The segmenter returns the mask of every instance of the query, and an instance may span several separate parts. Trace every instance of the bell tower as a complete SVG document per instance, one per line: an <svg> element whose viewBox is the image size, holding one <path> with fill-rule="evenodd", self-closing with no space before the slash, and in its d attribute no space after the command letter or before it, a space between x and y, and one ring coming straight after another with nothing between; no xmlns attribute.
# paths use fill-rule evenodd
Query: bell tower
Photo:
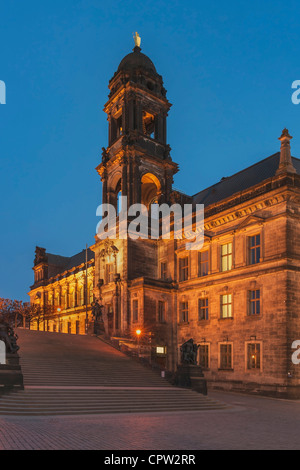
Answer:
<svg viewBox="0 0 300 470"><path fill-rule="evenodd" d="M134 204L141 203L149 209L152 203L171 203L173 175L178 171L178 165L171 160L170 148L167 142L167 118L171 105L167 99L162 77L158 74L152 61L141 50L140 38L136 33L134 50L124 57L109 84L109 96L104 108L108 123L108 146L102 149L102 160L96 169L100 176L103 186L102 204L112 204L118 213L119 196L123 195L122 204L127 197L127 210ZM95 296L102 303L106 333L110 335L124 335L134 327L152 324L155 316L153 305L145 295L143 283L155 283L158 278L158 241L149 237L148 231L145 236L134 239L130 237L101 240L95 236L96 242L92 248L95 253ZM149 301L153 307L146 306ZM128 215L127 222L131 220Z"/></svg>
<svg viewBox="0 0 300 470"><path fill-rule="evenodd" d="M172 189L173 176L178 170L178 166L172 160L170 156L170 148L167 142L167 117L171 105L167 99L162 77L158 74L152 61L146 55L141 52L141 40L136 32L135 38L135 46L132 52L124 57L109 84L109 98L104 107L108 122L108 146L102 149L102 161L96 169L100 175L103 185L103 192L102 203L111 203L117 209L118 195L127 196L128 207L135 203L143 203L149 208L151 203L158 203L169 202Z"/></svg>

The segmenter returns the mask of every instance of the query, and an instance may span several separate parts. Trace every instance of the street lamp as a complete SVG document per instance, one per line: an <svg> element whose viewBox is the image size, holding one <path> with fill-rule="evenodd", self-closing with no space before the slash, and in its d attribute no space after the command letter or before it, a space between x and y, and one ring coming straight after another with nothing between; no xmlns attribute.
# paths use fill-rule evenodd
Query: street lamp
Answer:
<svg viewBox="0 0 300 470"><path fill-rule="evenodd" d="M138 359L140 354L139 347L139 339L142 332L140 329L137 329L136 332L137 337L138 351Z"/></svg>

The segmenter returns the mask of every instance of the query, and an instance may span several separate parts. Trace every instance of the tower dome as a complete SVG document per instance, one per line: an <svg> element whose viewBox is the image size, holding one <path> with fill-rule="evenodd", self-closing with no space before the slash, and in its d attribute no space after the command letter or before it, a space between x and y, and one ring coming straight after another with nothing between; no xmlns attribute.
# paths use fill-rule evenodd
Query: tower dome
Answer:
<svg viewBox="0 0 300 470"><path fill-rule="evenodd" d="M117 72L123 71L127 71L129 72L138 69L143 69L149 71L150 73L157 74L156 68L153 63L147 55L141 53L141 47L135 46L132 53L130 53L123 58L119 65Z"/></svg>

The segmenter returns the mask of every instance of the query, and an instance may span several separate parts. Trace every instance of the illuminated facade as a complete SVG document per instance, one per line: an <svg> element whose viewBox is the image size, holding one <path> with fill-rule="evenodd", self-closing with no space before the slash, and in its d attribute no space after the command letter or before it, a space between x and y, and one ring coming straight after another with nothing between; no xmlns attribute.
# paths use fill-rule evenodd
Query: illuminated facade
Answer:
<svg viewBox="0 0 300 470"><path fill-rule="evenodd" d="M292 157L290 151L290 136L285 128L280 138L281 151L192 196L181 193L172 188L173 176L178 170L177 164L172 161L167 140L167 118L170 107L162 81L150 59L137 46L121 62L109 85L109 99L104 108L108 118L109 136L108 147L103 149L102 161L97 168L103 187L103 203L111 203L118 211L118 195L127 196L128 209L133 203L142 203L149 208L152 203L205 204L205 243L200 251L186 250L185 240L125 239L101 240L96 237L94 245L90 247L88 267L88 297L89 313L92 295L101 301L106 335L126 342L138 328L142 331L140 340L152 351L152 360L171 370L175 370L180 356L180 346L191 337L198 345L198 363L202 366L210 387L215 387L285 396L300 396L300 373L291 360L293 340L300 339L299 300L300 244L299 240L300 218L300 160ZM45 301L45 296L62 307L62 311L50 320L50 330L61 318L64 331L85 333L85 300L79 305L85 280L85 262L68 269L48 273L49 282L40 274L47 265L37 258L35 265L36 281L30 293L32 301Z"/></svg>
<svg viewBox="0 0 300 470"><path fill-rule="evenodd" d="M31 326L32 329L56 332L76 334L85 334L89 325L92 320L91 305L93 301L94 279L94 262L93 253L88 249L72 257L65 257L51 254L46 252L44 248L37 247L34 263L34 283L29 294L31 303L37 304L41 306L41 313L38 317L33 319Z"/></svg>

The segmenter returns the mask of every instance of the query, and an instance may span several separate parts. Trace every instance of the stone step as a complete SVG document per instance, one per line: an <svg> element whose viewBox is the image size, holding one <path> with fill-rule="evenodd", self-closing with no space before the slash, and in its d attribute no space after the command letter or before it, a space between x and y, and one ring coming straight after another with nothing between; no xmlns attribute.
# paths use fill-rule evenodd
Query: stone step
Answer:
<svg viewBox="0 0 300 470"><path fill-rule="evenodd" d="M18 330L21 361L25 389L0 396L0 415L23 416L46 416L121 413L136 413L222 410L227 406L188 389L174 387L157 373L147 368L95 337L81 336L23 330Z"/></svg>
<svg viewBox="0 0 300 470"><path fill-rule="evenodd" d="M186 394L181 396L171 396L171 394L161 395L155 392L148 394L139 395L135 394L131 395L122 395L121 393L104 395L104 394L93 395L89 392L85 394L67 395L57 394L56 396L44 395L41 394L25 396L20 391L18 397L12 397L0 398L0 405L7 403L28 403L29 405L37 403L56 403L60 404L62 401L65 403L77 402L83 399L91 401L111 402L118 400L120 402L122 401L131 402L139 400L142 401L165 403L176 402L181 404L194 402L197 403L215 403L215 401L210 400L205 397L201 398L197 396L192 397Z"/></svg>
<svg viewBox="0 0 300 470"><path fill-rule="evenodd" d="M63 416L86 415L109 414L125 414L134 413L141 414L149 412L155 413L156 412L162 413L163 412L174 412L183 411L188 412L203 411L205 412L210 411L206 408L200 409L195 409L195 407L191 407L187 409L183 410L178 410L178 408L160 409L145 410L144 407L133 409L119 410L115 407L109 409L105 409L75 410L68 411L64 410L63 412L59 411L35 411L37 412L17 411L19 412L13 410L9 411L1 411L1 415L6 416L31 416L29 417L38 416ZM220 408L213 408L209 410L211 411L220 410Z"/></svg>
<svg viewBox="0 0 300 470"><path fill-rule="evenodd" d="M149 412L188 411L221 410L227 407L223 404L219 403L206 397L201 397L194 392L184 394L174 397L157 395L141 394L131 396L127 395L122 398L117 394L114 396L101 396L94 400L89 396L80 395L67 400L65 396L59 396L53 401L50 396L44 397L47 401L41 400L40 394L36 397L36 402L32 401L34 394L29 394L28 400L24 400L24 396L28 393L25 390L24 393L20 392L0 400L0 411L1 415L32 415L30 416L42 415L90 414L115 413Z"/></svg>

